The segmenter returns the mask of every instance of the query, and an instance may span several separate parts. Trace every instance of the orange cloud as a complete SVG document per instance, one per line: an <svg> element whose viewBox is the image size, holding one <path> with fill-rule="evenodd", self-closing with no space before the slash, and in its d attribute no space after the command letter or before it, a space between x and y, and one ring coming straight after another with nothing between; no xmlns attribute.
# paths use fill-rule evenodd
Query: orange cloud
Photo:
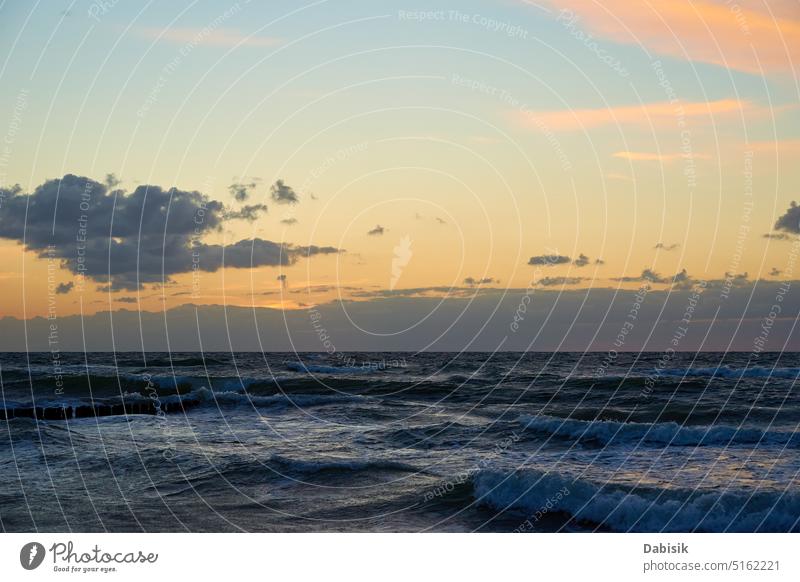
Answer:
<svg viewBox="0 0 800 582"><path fill-rule="evenodd" d="M231 47L239 45L246 46L263 47L274 46L281 43L280 39L272 37L254 36L246 35L235 29L185 28L170 28L166 29L146 28L141 30L141 35L154 40L163 40L179 44L199 46L212 46Z"/></svg>
<svg viewBox="0 0 800 582"><path fill-rule="evenodd" d="M723 0L650 0L646 2L632 2L628 0L605 0L601 2L585 0L549 0L550 4L561 11L556 18L561 24L584 28L596 36L620 43L639 45L657 54L714 64L751 73L793 72L793 59L800 58L800 12L796 3L776 2L774 6L763 0L738 0L734 3Z"/></svg>
<svg viewBox="0 0 800 582"><path fill-rule="evenodd" d="M685 154L666 154L643 152L620 151L612 154L615 157L625 159L632 161L654 161L669 162L677 159L686 158ZM700 159L710 159L710 156L703 154L697 154L693 153L691 158Z"/></svg>
<svg viewBox="0 0 800 582"><path fill-rule="evenodd" d="M713 116L736 114L753 108L749 102L730 99L709 102L674 102L661 102L648 104L590 109L574 109L551 111L522 111L515 114L523 125L534 128L546 127L551 130L577 130L594 128L609 125L640 125L647 128L651 124L658 127L670 126L675 127L681 119L686 120L690 118L706 119L710 121Z"/></svg>

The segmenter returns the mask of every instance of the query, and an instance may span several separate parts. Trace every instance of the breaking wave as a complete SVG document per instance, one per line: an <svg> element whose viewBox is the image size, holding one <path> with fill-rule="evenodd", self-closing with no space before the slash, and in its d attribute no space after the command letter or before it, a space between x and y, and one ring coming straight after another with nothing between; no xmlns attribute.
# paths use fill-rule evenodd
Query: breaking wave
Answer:
<svg viewBox="0 0 800 582"><path fill-rule="evenodd" d="M530 513L539 512L546 506L549 512L564 514L579 522L586 522L620 532L635 531L656 532L660 531L681 532L697 531L778 532L800 531L797 517L800 513L800 497L796 492L762 491L696 492L692 490L671 490L651 488L639 488L597 483L558 473L524 470L508 473L492 470L483 470L473 477L475 499L498 510L515 509ZM556 503L551 502L555 492L561 492Z"/></svg>

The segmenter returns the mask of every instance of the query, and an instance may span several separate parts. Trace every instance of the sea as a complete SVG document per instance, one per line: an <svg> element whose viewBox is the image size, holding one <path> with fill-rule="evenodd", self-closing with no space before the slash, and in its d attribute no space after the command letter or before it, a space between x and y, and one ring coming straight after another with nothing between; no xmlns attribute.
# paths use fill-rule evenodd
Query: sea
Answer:
<svg viewBox="0 0 800 582"><path fill-rule="evenodd" d="M611 353L593 353L103 353L0 353L0 529L10 532L790 532L800 531L800 398L797 385L800 363L799 353Z"/></svg>

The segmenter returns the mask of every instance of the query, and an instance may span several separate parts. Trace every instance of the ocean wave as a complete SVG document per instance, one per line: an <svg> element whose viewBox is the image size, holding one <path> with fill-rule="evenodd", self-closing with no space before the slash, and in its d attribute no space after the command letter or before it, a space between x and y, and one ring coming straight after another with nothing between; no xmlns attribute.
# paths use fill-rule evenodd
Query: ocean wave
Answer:
<svg viewBox="0 0 800 582"><path fill-rule="evenodd" d="M478 379L464 383L465 378L439 377L419 377L387 374L372 367L309 365L289 362L285 364L289 371L279 375L248 375L226 374L218 370L208 375L190 371L175 374L128 370L124 372L108 371L94 371L90 374L62 376L59 389L63 396L105 398L118 396L124 392L157 392L161 396L183 393L205 386L217 391L246 391L259 394L290 394L301 393L326 394L335 391L375 395L394 395L422 399L440 398L446 396L460 399L486 396L489 389L492 399L520 398L530 394L536 396L536 391L515 386L484 387ZM52 376L34 377L32 385L27 377L4 382L6 397L12 397L33 392L38 396L44 394L52 395L57 387Z"/></svg>
<svg viewBox="0 0 800 582"><path fill-rule="evenodd" d="M655 371L656 375L669 376L740 378L777 378L796 379L800 374L800 368L794 367L765 367L757 366L745 368L736 368L725 365L724 366L710 367L666 368Z"/></svg>
<svg viewBox="0 0 800 582"><path fill-rule="evenodd" d="M292 371L298 372L320 374L357 374L372 371L373 369L367 366L334 366L311 364L307 364L300 362L285 362L286 368Z"/></svg>
<svg viewBox="0 0 800 582"><path fill-rule="evenodd" d="M214 391L206 387L200 387L183 394L171 394L156 398L140 392L125 392L117 397L85 399L66 399L55 401L41 401L35 405L29 402L6 401L5 407L0 407L0 420L35 418L41 420L64 420L76 418L116 416L151 415L166 413L185 412L192 408L207 406L298 407L302 408L322 405L358 402L365 402L365 397L355 395L327 394L277 394L261 396L239 391Z"/></svg>
<svg viewBox="0 0 800 582"><path fill-rule="evenodd" d="M360 438L360 442L372 442L377 441L385 443L396 449L400 448L423 449L463 447L481 431L487 429L481 425L467 425L452 421L384 429L375 429L366 431Z"/></svg>
<svg viewBox="0 0 800 582"><path fill-rule="evenodd" d="M376 472L387 471L416 473L421 471L409 464L391 460L381 459L367 459L330 457L322 459L309 460L295 459L274 454L266 465L272 468L290 474L302 474L306 475L327 472Z"/></svg>
<svg viewBox="0 0 800 582"><path fill-rule="evenodd" d="M740 428L721 425L715 426L685 426L674 422L656 423L628 423L606 420L577 420L546 416L521 415L519 421L526 431L538 432L548 436L594 442L602 445L625 442L631 443L685 446L756 444L795 446L800 445L800 432L784 431L766 431L755 428Z"/></svg>
<svg viewBox="0 0 800 582"><path fill-rule="evenodd" d="M280 394L261 396L238 391L212 391L205 386L180 396L168 396L162 400L168 402L195 401L203 403L213 403L231 405L241 405L264 406L284 405L309 406L328 404L336 404L346 402L362 402L366 399L362 396L334 394L296 394L292 395Z"/></svg>
<svg viewBox="0 0 800 582"><path fill-rule="evenodd" d="M651 389L655 380L662 389L672 387L687 390L701 390L707 387L708 383L706 378L689 376L685 377L681 374L664 374L660 376L655 372L645 372L638 370L623 374L608 374L603 376L583 375L569 375L557 382L561 390L573 389L578 390L610 390L625 393L637 393L645 389Z"/></svg>
<svg viewBox="0 0 800 582"><path fill-rule="evenodd" d="M404 474L420 472L417 468L405 463L384 459L352 458L346 457L296 458L275 454L262 458L232 454L216 459L211 463L186 463L181 472L173 481L148 487L148 493L163 496L195 495L200 491L218 491L234 482L238 485L260 485L279 479L288 479L323 486L340 486L343 479L348 485L356 474L361 482L373 478L385 480L387 473Z"/></svg>
<svg viewBox="0 0 800 582"><path fill-rule="evenodd" d="M797 517L800 513L800 496L795 492L759 491L732 491L720 493L689 490L670 490L634 488L610 484L601 484L567 475L530 469L509 473L488 469L479 472L473 477L474 495L479 502L498 510L515 509L532 513L545 511L566 514L579 522L586 522L621 532L633 531L648 532L728 531L747 532L781 532L798 531ZM553 501L555 493L559 493L557 501Z"/></svg>
<svg viewBox="0 0 800 582"><path fill-rule="evenodd" d="M210 367L226 365L231 365L233 361L227 360L223 360L215 357L207 356L176 356L170 357L165 357L152 359L147 362L147 367Z"/></svg>
<svg viewBox="0 0 800 582"><path fill-rule="evenodd" d="M730 407L720 411L720 405L700 405L696 403L659 402L654 400L651 405L625 408L627 401L621 402L616 399L621 406L609 406L607 399L592 406L575 407L573 403L547 407L542 413L551 416L587 421L601 420L606 421L649 423L660 422L660 423L673 422L689 425L700 425L718 422L722 419L729 423L737 423L745 416L769 420L782 413L782 409L764 408L757 410L747 407L737 409Z"/></svg>

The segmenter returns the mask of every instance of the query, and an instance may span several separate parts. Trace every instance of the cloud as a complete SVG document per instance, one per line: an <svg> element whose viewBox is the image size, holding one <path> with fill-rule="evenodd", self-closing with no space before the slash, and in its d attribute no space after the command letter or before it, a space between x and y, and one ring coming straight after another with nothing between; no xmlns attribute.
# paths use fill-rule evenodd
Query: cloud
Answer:
<svg viewBox="0 0 800 582"><path fill-rule="evenodd" d="M549 0L550 4L561 10L557 17L558 22L565 26L583 28L600 38L619 43L640 46L651 52L679 59L709 63L726 68L757 74L768 73L793 73L792 60L800 51L800 14L795 3L788 3L784 9L776 10L774 2L747 0L732 3L727 0L696 0L692 2L677 2L673 0L653 0L641 3L622 0L607 0L601 3L578 0Z"/></svg>
<svg viewBox="0 0 800 582"><path fill-rule="evenodd" d="M545 277L541 279L536 282L537 285L546 287L555 286L574 285L586 280L584 277L568 277L562 276L560 277Z"/></svg>
<svg viewBox="0 0 800 582"><path fill-rule="evenodd" d="M70 292L74 287L74 282L68 282L66 283L61 283L56 286L55 291L56 294L66 294Z"/></svg>
<svg viewBox="0 0 800 582"><path fill-rule="evenodd" d="M774 229L791 233L796 234L800 233L800 208L795 201L792 201L785 214L779 217L774 226Z"/></svg>
<svg viewBox="0 0 800 582"><path fill-rule="evenodd" d="M528 264L531 265L537 265L552 266L562 264L570 263L571 261L570 257L566 256L552 254L554 255L543 255L530 257Z"/></svg>
<svg viewBox="0 0 800 582"><path fill-rule="evenodd" d="M664 283L672 282L669 277L663 277L653 270L646 267L639 276L621 276L623 277L612 278L613 281L626 282L641 282ZM685 273L684 269L683 273Z"/></svg>
<svg viewBox="0 0 800 582"><path fill-rule="evenodd" d="M486 284L490 284L498 282L492 277L486 277L477 279L472 277L468 277L464 279L464 284L471 286L477 286Z"/></svg>
<svg viewBox="0 0 800 582"><path fill-rule="evenodd" d="M674 284L678 284L688 282L691 280L686 269L683 269L673 277L672 282Z"/></svg>
<svg viewBox="0 0 800 582"><path fill-rule="evenodd" d="M254 205L248 205L242 206L239 210L226 212L225 218L229 220L244 220L250 222L257 220L261 212L267 213L268 209L267 205L263 204L256 204Z"/></svg>
<svg viewBox="0 0 800 582"><path fill-rule="evenodd" d="M780 241L787 241L794 240L794 237L784 233L767 233L762 235L763 238Z"/></svg>
<svg viewBox="0 0 800 582"><path fill-rule="evenodd" d="M676 325L684 318L694 292L688 289L651 289L642 303L638 289L594 288L562 288L557 286L538 288L516 333L509 333L509 317L530 294L530 289L465 288L463 293L446 297L407 297L398 292L370 300L347 301L345 310L337 297L326 303L315 302L325 329L334 330L337 351L413 351L429 345L429 351L496 350L541 351L598 351L601 358L610 349L621 349L613 343L624 323L630 320L631 305L641 303L634 328L626 338L624 350L659 352L674 348ZM102 350L113 344L118 350L177 351L319 351L319 341L306 310L254 307L248 298L246 306L226 305L181 305L170 309L138 310L102 311L89 315L59 316L60 344L61 351ZM726 299L708 289L695 304L691 326L679 346L682 351L753 351L753 339L763 332L764 318L787 282L768 280L732 291ZM0 318L0 350L18 350L19 337L27 331L30 350L49 350L50 322L43 317L21 320L9 317ZM800 347L794 316L800 311L800 294L788 293L784 298L782 315L774 321L764 351L797 351ZM370 328L365 330L354 322L370 321ZM408 322L421 322L410 328ZM791 281L794 289L800 281Z"/></svg>
<svg viewBox="0 0 800 582"><path fill-rule="evenodd" d="M235 29L225 28L212 29L208 27L202 28L179 27L166 29L152 28L144 28L139 31L142 36L154 40L161 40L181 45L231 47L237 46L264 47L276 46L282 42L280 38L247 35Z"/></svg>
<svg viewBox="0 0 800 582"><path fill-rule="evenodd" d="M503 294L505 290L495 287L477 287L472 286L460 287L436 286L399 289L359 290L351 292L350 297L357 299L388 299L411 298L432 298L436 299L447 298L468 298L472 297Z"/></svg>
<svg viewBox="0 0 800 582"><path fill-rule="evenodd" d="M384 234L386 229L380 225L375 225L377 226L367 232L368 235L373 236L380 236Z"/></svg>
<svg viewBox="0 0 800 582"><path fill-rule="evenodd" d="M682 102L672 103L668 101L637 105L597 108L593 109L574 109L543 111L518 111L514 113L520 123L527 127L538 129L543 125L551 130L573 131L607 126L628 125L637 125L649 128L650 124L663 127L675 127L677 117L711 120L718 116L738 114L745 110L749 111L755 109L749 102L732 99L723 99L709 102Z"/></svg>
<svg viewBox="0 0 800 582"><path fill-rule="evenodd" d="M304 246L298 246L286 243L278 243L258 238L241 240L233 244L224 245L212 244L203 244L195 245L194 250L196 263L201 270L212 272L224 267L241 268L252 268L266 266L289 266L294 264L298 259L321 255L335 254L343 251L334 247Z"/></svg>
<svg viewBox="0 0 800 582"><path fill-rule="evenodd" d="M747 272L738 274L725 272L724 279L713 281L712 284L728 287L740 287L745 286L750 282L749 277Z"/></svg>
<svg viewBox="0 0 800 582"><path fill-rule="evenodd" d="M291 218L286 218L281 220L280 223L286 225L293 225L298 223L297 219L293 217L289 217Z"/></svg>
<svg viewBox="0 0 800 582"><path fill-rule="evenodd" d="M114 173L107 173L104 180L104 183L109 190L113 189L120 185L121 182Z"/></svg>
<svg viewBox="0 0 800 582"><path fill-rule="evenodd" d="M756 281L751 281L747 273L734 274L725 272L724 277L720 279L713 279L702 281L706 290L711 290L724 291L728 292L732 289L744 288L756 283L761 284L775 283L765 279L761 279ZM685 270L675 276L674 284L677 289L684 290L689 289L700 282L685 274Z"/></svg>
<svg viewBox="0 0 800 582"><path fill-rule="evenodd" d="M350 291L363 292L365 287L361 286L357 287L344 285L338 285L320 284L314 285L308 284L304 286L296 288L290 292L294 294L305 294L318 293L320 294L335 291L339 293Z"/></svg>
<svg viewBox="0 0 800 582"><path fill-rule="evenodd" d="M270 195L275 202L279 204L296 204L299 202L299 198L295 191L289 186L284 183L283 180L278 180L270 187Z"/></svg>
<svg viewBox="0 0 800 582"><path fill-rule="evenodd" d="M671 251L677 249L680 245L677 243L670 244L666 244L661 242L659 242L652 248L667 251Z"/></svg>
<svg viewBox="0 0 800 582"><path fill-rule="evenodd" d="M591 262L590 261L589 257L581 253L580 253L578 257L573 261L573 265L580 268L585 266L589 264Z"/></svg>
<svg viewBox="0 0 800 582"><path fill-rule="evenodd" d="M686 155L678 153L679 154L665 154L644 152L619 151L612 154L613 157L625 159L632 161L651 161L670 162L679 159L686 158ZM710 159L710 155L702 154L692 152L692 158L697 159Z"/></svg>
<svg viewBox="0 0 800 582"><path fill-rule="evenodd" d="M656 272L646 267L642 272L640 276L637 280L657 283L663 283L667 282L667 279L663 278Z"/></svg>
<svg viewBox="0 0 800 582"><path fill-rule="evenodd" d="M138 186L131 194L120 190L109 191L106 185L84 177L66 174L63 178L44 182L30 194L22 194L18 186L0 191L4 202L0 218L0 238L15 240L40 256L61 259L61 266L74 274L102 283L112 290L141 288L144 283L171 283L171 276L196 270L214 271L224 266L239 267L289 265L303 257L340 251L331 247L306 247L260 239L244 240L229 245L205 244L203 236L220 230L226 216L223 204L198 192L148 185Z"/></svg>
<svg viewBox="0 0 800 582"><path fill-rule="evenodd" d="M249 198L251 190L255 189L257 186L257 181L253 181L248 183L236 183L232 184L227 188L236 201L243 202Z"/></svg>

